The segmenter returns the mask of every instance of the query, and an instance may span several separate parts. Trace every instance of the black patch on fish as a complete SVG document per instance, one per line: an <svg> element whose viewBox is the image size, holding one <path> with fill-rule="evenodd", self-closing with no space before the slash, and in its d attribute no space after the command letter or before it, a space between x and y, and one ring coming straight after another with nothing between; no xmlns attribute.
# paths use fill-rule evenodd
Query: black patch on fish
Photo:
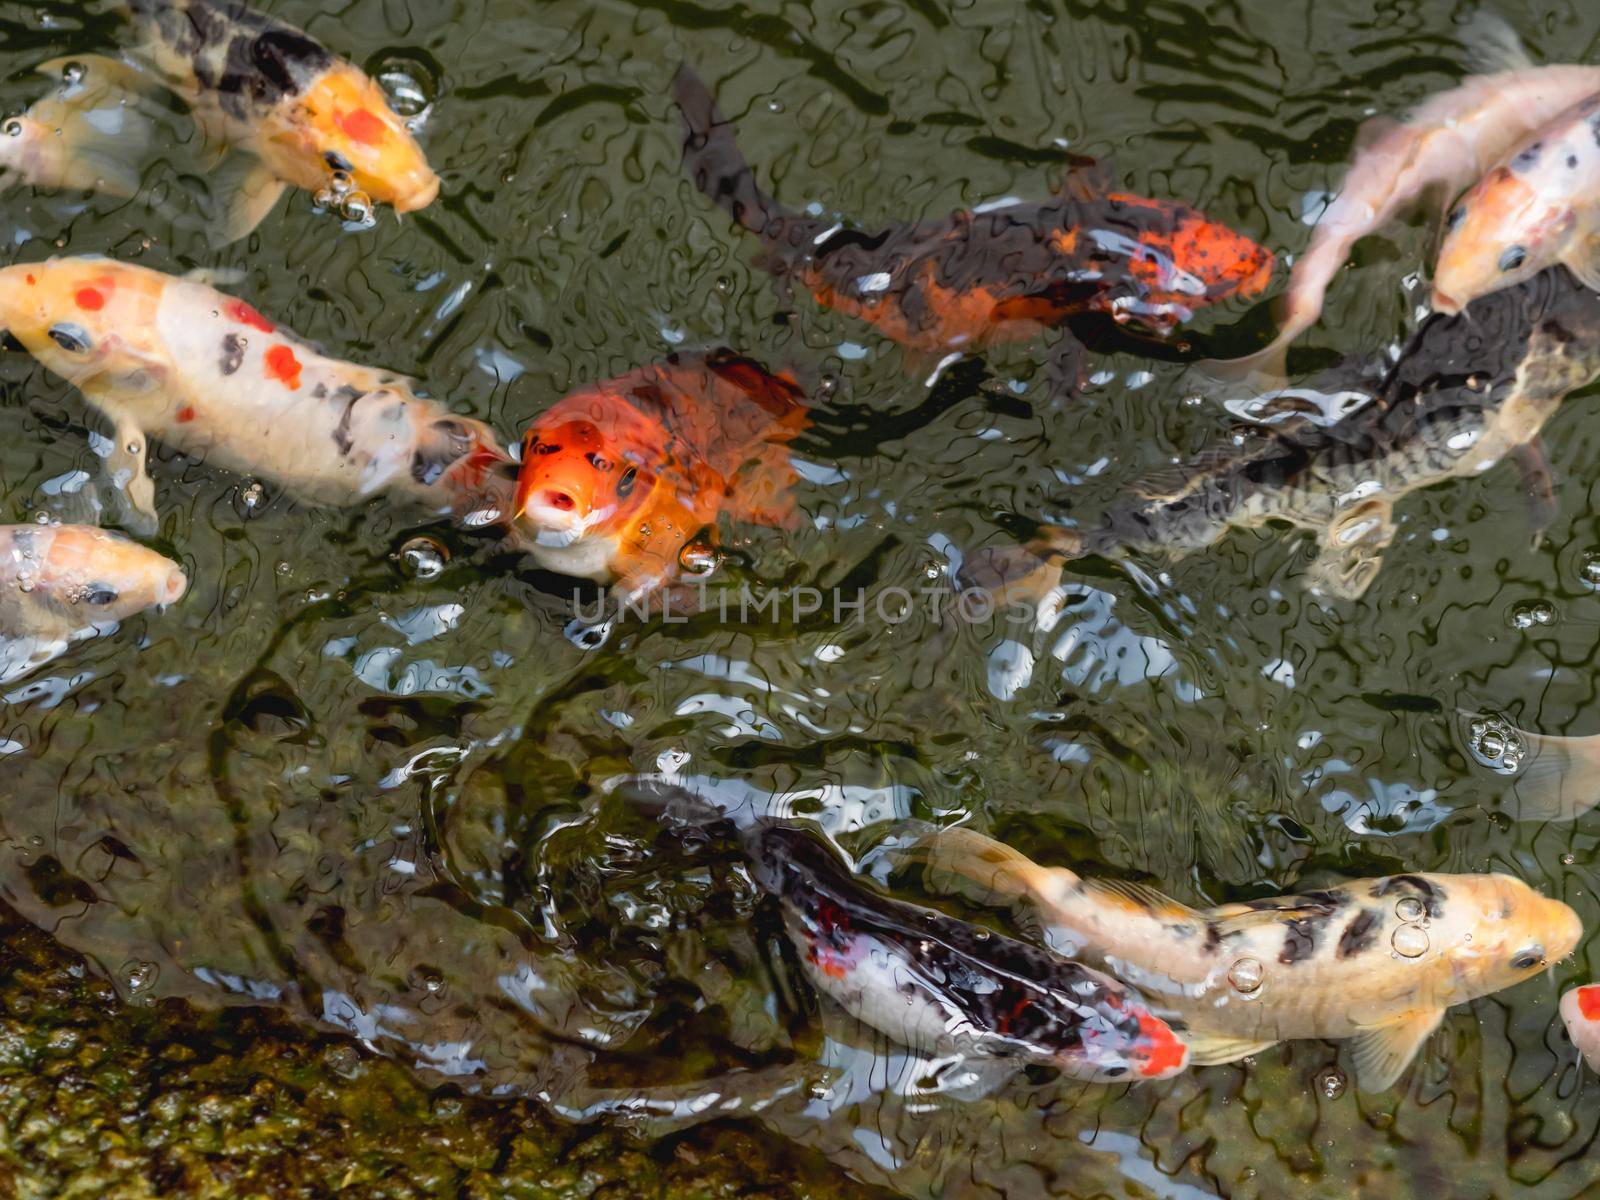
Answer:
<svg viewBox="0 0 1600 1200"><path fill-rule="evenodd" d="M79 325L71 323L58 323L48 329L48 335L55 344L62 349L71 353L86 353L92 348L93 342L86 329Z"/></svg>
<svg viewBox="0 0 1600 1200"><path fill-rule="evenodd" d="M230 376L236 373L242 364L245 352L244 342L238 335L231 333L225 335L222 341L222 352L219 364L221 375Z"/></svg>
<svg viewBox="0 0 1600 1200"><path fill-rule="evenodd" d="M1314 954L1318 927L1327 919L1326 913L1320 921L1314 917L1291 918L1286 923L1286 930L1284 943L1278 955L1278 962L1289 966Z"/></svg>
<svg viewBox="0 0 1600 1200"><path fill-rule="evenodd" d="M319 382L315 387L312 394L314 399L326 399L328 395L326 384Z"/></svg>
<svg viewBox="0 0 1600 1200"><path fill-rule="evenodd" d="M353 449L353 443L350 433L353 411L357 403L365 394L354 387L346 385L336 394L336 399L341 398L346 400L345 408L333 434L333 439L342 457L348 457Z"/></svg>
<svg viewBox="0 0 1600 1200"><path fill-rule="evenodd" d="M1341 934L1337 949L1337 958L1344 959L1362 953L1375 943L1383 916L1381 910L1371 909L1364 909L1350 921Z"/></svg>
<svg viewBox="0 0 1600 1200"><path fill-rule="evenodd" d="M1512 162L1513 169L1525 170L1537 164L1543 149L1543 142L1539 141L1530 145L1516 155Z"/></svg>
<svg viewBox="0 0 1600 1200"><path fill-rule="evenodd" d="M1214 955L1220 952L1222 945L1222 937L1220 925L1215 920L1207 919L1206 924L1203 952L1209 955Z"/></svg>
<svg viewBox="0 0 1600 1200"><path fill-rule="evenodd" d="M1397 891L1408 891L1415 894L1417 898L1423 902L1425 913L1428 918L1437 918L1443 914L1442 902L1445 898L1445 892L1417 875L1399 875L1387 879L1373 889L1372 895L1377 898L1386 897Z"/></svg>
<svg viewBox="0 0 1600 1200"><path fill-rule="evenodd" d="M1579 158L1575 155L1569 155L1566 161L1566 164L1569 169L1576 169L1579 164Z"/></svg>

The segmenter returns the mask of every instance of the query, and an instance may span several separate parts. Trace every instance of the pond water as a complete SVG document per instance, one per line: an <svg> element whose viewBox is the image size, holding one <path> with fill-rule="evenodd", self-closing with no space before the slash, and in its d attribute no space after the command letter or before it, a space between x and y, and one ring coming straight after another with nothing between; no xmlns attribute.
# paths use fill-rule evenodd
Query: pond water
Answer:
<svg viewBox="0 0 1600 1200"><path fill-rule="evenodd" d="M1319 602L1302 585L1310 543L1280 529L1240 532L1173 565L1069 572L1049 628L942 622L877 598L938 585L953 561L1017 525L1106 504L1130 477L1192 455L1236 420L1195 393L1183 364L1105 353L1081 398L1052 396L1045 340L992 352L941 375L850 318L778 295L747 240L685 178L670 78L688 60L714 85L764 183L789 205L870 220L919 218L1056 188L1073 154L1106 159L1129 190L1195 204L1283 255L1303 249L1318 196L1337 185L1365 117L1398 112L1469 70L1463 6L1438 0L795 2L283 0L267 6L368 70L403 101L444 187L434 207L352 230L296 192L247 240L217 252L172 213L208 195L206 169L177 144L133 202L12 190L3 197L11 261L100 252L163 270L238 268L234 292L335 355L403 372L510 440L559 396L677 350L727 346L796 374L816 403L798 457L798 529L730 528L718 586L864 594L866 608L621 621L604 639L573 637L574 587L495 545L379 502L348 513L302 507L273 486L161 451L154 467L162 525L151 543L184 563L193 585L182 603L80 647L3 695L0 898L103 969L129 1003L263 1004L364 1039L436 1078L545 1099L562 1115L627 1122L649 1139L720 1106L907 1196L1153 1195L1592 1194L1600 1085L1577 1061L1556 1014L1559 991L1592 975L1589 945L1545 976L1452 1012L1400 1087L1363 1095L1336 1043L1302 1042L1139 1088L1092 1086L1029 1073L992 1089L949 1089L813 997L733 845L674 850L603 787L627 772L676 772L726 800L813 822L858 854L908 819L973 822L1041 859L1150 883L1190 904L1243 900L1396 871L1508 871L1600 926L1591 880L1600 825L1519 823L1503 804L1507 780L1472 759L1459 712L1487 708L1549 733L1591 733L1600 596L1584 571L1599 544L1590 389L1570 397L1545 432L1559 510L1538 546L1511 466L1409 496L1378 579L1361 602ZM104 430L73 389L18 353L0 364L10 434L0 445L5 521L63 508L63 480L100 469L89 437ZM1420 216L1362 242L1307 344L1306 361L1390 353L1416 324L1435 227ZM8 113L37 95L41 60L116 49L119 23L92 4L0 5L0 74ZM1506 8L1537 62L1600 54L1600 11L1540 0ZM1265 301L1207 311L1186 334L1199 352L1243 353L1266 336Z"/></svg>

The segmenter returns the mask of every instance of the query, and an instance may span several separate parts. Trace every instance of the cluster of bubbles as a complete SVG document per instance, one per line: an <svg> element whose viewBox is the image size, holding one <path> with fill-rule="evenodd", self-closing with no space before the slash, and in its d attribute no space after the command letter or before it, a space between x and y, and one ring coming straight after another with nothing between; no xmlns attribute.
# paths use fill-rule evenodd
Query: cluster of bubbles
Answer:
<svg viewBox="0 0 1600 1200"><path fill-rule="evenodd" d="M1519 731L1503 718L1492 716L1472 717L1468 725L1468 748L1480 764L1506 775L1516 773L1529 749Z"/></svg>
<svg viewBox="0 0 1600 1200"><path fill-rule="evenodd" d="M315 202L319 209L338 212L347 226L353 229L370 229L376 225L375 206L369 195L357 187L351 175L344 170L332 170L327 185L315 193Z"/></svg>

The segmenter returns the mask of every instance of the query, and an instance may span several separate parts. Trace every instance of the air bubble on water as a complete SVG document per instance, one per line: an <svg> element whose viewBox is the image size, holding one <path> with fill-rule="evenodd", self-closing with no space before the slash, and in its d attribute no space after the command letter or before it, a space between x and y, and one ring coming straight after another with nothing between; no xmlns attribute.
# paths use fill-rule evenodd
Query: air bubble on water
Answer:
<svg viewBox="0 0 1600 1200"><path fill-rule="evenodd" d="M1470 752L1479 764L1506 775L1515 773L1526 755L1528 747L1518 730L1502 718L1493 716L1473 717L1468 726L1467 746Z"/></svg>
<svg viewBox="0 0 1600 1200"><path fill-rule="evenodd" d="M1429 947L1428 933L1419 925L1407 924L1395 929L1391 939L1391 944L1396 954L1404 958L1413 959L1421 956L1426 953Z"/></svg>
<svg viewBox="0 0 1600 1200"><path fill-rule="evenodd" d="M1569 867L1575 864L1576 859L1573 853L1569 852L1561 855L1560 860L1563 865Z"/></svg>
<svg viewBox="0 0 1600 1200"><path fill-rule="evenodd" d="M1317 1081L1318 1090L1324 1098L1331 1101L1340 1098L1348 1088L1348 1080L1346 1075L1336 1067L1329 1067L1318 1074Z"/></svg>
<svg viewBox="0 0 1600 1200"><path fill-rule="evenodd" d="M718 555L714 546L704 540L696 539L685 544L681 549L678 556L679 568L691 576L705 576L713 572L718 564Z"/></svg>
<svg viewBox="0 0 1600 1200"><path fill-rule="evenodd" d="M1252 995L1260 990L1264 979L1264 967L1258 959L1247 957L1238 958L1230 967L1227 978L1231 986L1242 995Z"/></svg>
<svg viewBox="0 0 1600 1200"><path fill-rule="evenodd" d="M347 194L340 205L340 213L347 226L362 229L373 228L376 224L376 209L367 193L357 190Z"/></svg>
<svg viewBox="0 0 1600 1200"><path fill-rule="evenodd" d="M1550 626L1556 623L1557 615L1555 607L1547 601L1531 601L1518 604L1512 607L1508 615L1509 622L1514 629L1527 630L1542 626Z"/></svg>
<svg viewBox="0 0 1600 1200"><path fill-rule="evenodd" d="M264 504L265 494L264 488L258 481L248 485L241 494L241 500L247 508L253 510Z"/></svg>
<svg viewBox="0 0 1600 1200"><path fill-rule="evenodd" d="M288 575L292 570L292 564L286 560L276 563L276 570L279 575Z"/></svg>
<svg viewBox="0 0 1600 1200"><path fill-rule="evenodd" d="M62 67L62 79L69 85L76 85L82 82L86 74L86 69L82 63L75 61L69 61Z"/></svg>
<svg viewBox="0 0 1600 1200"><path fill-rule="evenodd" d="M25 594L33 592L36 585L33 575L25 573L19 576L17 585L19 590Z"/></svg>
<svg viewBox="0 0 1600 1200"><path fill-rule="evenodd" d="M1410 896L1400 898L1396 906L1396 915L1401 921L1410 922L1416 921L1422 918L1425 912L1425 907L1420 899Z"/></svg>
<svg viewBox="0 0 1600 1200"><path fill-rule="evenodd" d="M768 110L776 115L785 112L785 106L783 100L776 98L768 99L767 106Z"/></svg>
<svg viewBox="0 0 1600 1200"><path fill-rule="evenodd" d="M725 295L731 294L734 289L734 282L732 278L728 276L718 276L715 280L714 285L717 291Z"/></svg>
<svg viewBox="0 0 1600 1200"><path fill-rule="evenodd" d="M410 578L426 581L436 578L443 572L450 559L450 554L446 547L430 537L420 536L408 541L402 546L397 556L402 572Z"/></svg>
<svg viewBox="0 0 1600 1200"><path fill-rule="evenodd" d="M369 73L375 78L387 95L394 112L413 126L425 120L437 96L438 86L432 72L421 63L406 56L387 56L374 65Z"/></svg>
<svg viewBox="0 0 1600 1200"><path fill-rule="evenodd" d="M1582 583L1589 588L1600 591L1600 549L1592 549L1585 552L1580 560L1579 573Z"/></svg>

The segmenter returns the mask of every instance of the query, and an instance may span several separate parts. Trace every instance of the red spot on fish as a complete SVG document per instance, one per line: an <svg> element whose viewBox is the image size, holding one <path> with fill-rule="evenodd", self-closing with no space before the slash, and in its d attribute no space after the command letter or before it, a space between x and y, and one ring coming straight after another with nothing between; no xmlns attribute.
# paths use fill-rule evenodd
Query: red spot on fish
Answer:
<svg viewBox="0 0 1600 1200"><path fill-rule="evenodd" d="M92 287L85 287L78 290L75 296L75 302L79 308L88 311L100 311L104 305L104 296L100 291Z"/></svg>
<svg viewBox="0 0 1600 1200"><path fill-rule="evenodd" d="M36 277L32 274L28 274L26 277L26 281L28 285L32 286L36 285Z"/></svg>
<svg viewBox="0 0 1600 1200"><path fill-rule="evenodd" d="M224 305L224 313L233 321L269 334L276 332L276 326L250 305L242 301L233 300Z"/></svg>
<svg viewBox="0 0 1600 1200"><path fill-rule="evenodd" d="M1583 1017L1588 1020L1600 1020L1600 985L1593 985L1580 988L1578 992L1578 1002L1580 1011Z"/></svg>
<svg viewBox="0 0 1600 1200"><path fill-rule="evenodd" d="M195 409L191 406L186 405L178 411L176 418L179 423L188 423L194 421L196 414Z"/></svg>
<svg viewBox="0 0 1600 1200"><path fill-rule="evenodd" d="M1137 1014L1142 1036L1148 1044L1145 1048L1146 1060L1138 1069L1140 1074L1146 1077L1154 1077L1169 1074L1182 1069L1187 1064L1188 1048L1180 1042L1166 1023L1141 1009Z"/></svg>
<svg viewBox="0 0 1600 1200"><path fill-rule="evenodd" d="M349 113L341 113L336 116L336 123L350 138L367 145L375 145L383 140L388 131L383 121L366 109L359 109Z"/></svg>
<svg viewBox="0 0 1600 1200"><path fill-rule="evenodd" d="M264 357L267 376L276 380L291 390L297 390L300 386L302 365L288 346L276 345L269 349Z"/></svg>
<svg viewBox="0 0 1600 1200"><path fill-rule="evenodd" d="M848 977L852 964L847 958L830 948L814 944L810 952L811 961L818 969L831 978L842 980Z"/></svg>

